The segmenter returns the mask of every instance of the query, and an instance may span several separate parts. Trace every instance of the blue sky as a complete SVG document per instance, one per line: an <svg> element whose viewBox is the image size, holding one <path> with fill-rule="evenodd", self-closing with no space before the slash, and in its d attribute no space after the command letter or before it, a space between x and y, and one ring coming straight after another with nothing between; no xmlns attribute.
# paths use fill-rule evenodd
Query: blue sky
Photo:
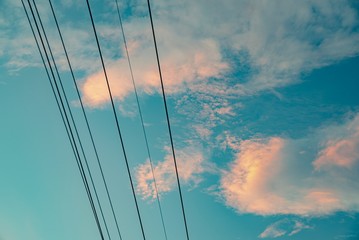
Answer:
<svg viewBox="0 0 359 240"><path fill-rule="evenodd" d="M359 55L359 4L355 1L271 1L227 0L171 1L157 0L151 2L176 152L190 239L226 240L295 239L355 240L359 238L359 99L358 95ZM20 0L0 0L0 240L96 239L100 238L62 121ZM113 201L123 239L142 239L129 181L87 8L85 0L62 0L53 2L63 35ZM153 162L168 239L185 239L185 231L174 170L146 1L120 1L120 8ZM159 211L139 116L116 12L115 1L97 1L90 1L118 114L147 239L164 239ZM37 4L64 83L105 214L112 239L118 239L105 190L61 44L47 0L38 0Z"/></svg>

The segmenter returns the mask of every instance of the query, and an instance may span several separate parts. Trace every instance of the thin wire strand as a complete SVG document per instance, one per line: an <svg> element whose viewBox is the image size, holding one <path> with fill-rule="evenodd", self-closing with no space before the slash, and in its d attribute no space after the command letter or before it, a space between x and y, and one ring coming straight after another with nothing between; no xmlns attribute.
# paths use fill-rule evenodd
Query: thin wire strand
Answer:
<svg viewBox="0 0 359 240"><path fill-rule="evenodd" d="M104 62L103 57L96 30L92 13L90 5L88 0L86 0L87 5L89 13L91 20L92 26L94 33L96 39L97 47L98 48L102 66L106 81L107 87L109 94L113 111L116 123L117 129L121 144L128 174L131 186L133 196L135 203L136 208L139 221L143 238L144 240L146 239L145 235L142 221L138 205L136 196L132 179L130 170L126 153L122 136L120 128L119 122L115 108L111 90Z"/></svg>
<svg viewBox="0 0 359 240"><path fill-rule="evenodd" d="M189 236L187 223L184 206L181 188L178 171L173 140L168 110L166 99L165 91L164 87L162 74L157 44L154 27L150 2L151 1L147 0L148 9L149 13L153 38L156 55L157 62L159 75L161 84L162 93L165 110L169 134L171 145L172 152L175 169L177 182L182 210L187 239L188 240L189 240Z"/></svg>
<svg viewBox="0 0 359 240"><path fill-rule="evenodd" d="M79 160L80 158L76 144L74 138L68 119L62 100L60 93L55 81L55 77L48 56L42 37L40 33L38 25L31 5L29 0L28 1L28 2L34 21L41 41L45 55L47 59L52 76L54 80L61 104L66 120L68 127L69 128L72 140L73 141L77 156L75 156L77 161L79 161L77 163L80 168L81 177L84 179L85 188L89 198L92 210L93 210L97 226L98 226L102 240L103 238L104 240L102 230L100 225L97 213L95 208L94 205L93 199L89 190L88 182L87 181L81 161Z"/></svg>
<svg viewBox="0 0 359 240"><path fill-rule="evenodd" d="M137 105L141 122L143 134L144 136L146 147L149 159L150 165L151 170L154 183L155 191L158 205L160 213L161 220L165 238L167 240L167 234L163 216L162 209L160 202L157 184L155 177L154 171L153 164L150 152L147 136L144 124L144 122L138 95L137 90L136 84L134 78L131 61L129 55L127 43L123 26L122 19L119 8L118 0L115 0L120 25L123 39L127 58L128 63L130 71L131 77L132 82L135 94Z"/></svg>
<svg viewBox="0 0 359 240"><path fill-rule="evenodd" d="M116 228L120 238L122 240L121 232L119 226L116 214L115 213L113 205L107 184L99 157L92 133L84 107L77 83L74 74L72 67L66 48L62 35L54 9L51 0L49 0L49 2L51 9L56 25L61 41L63 49L64 50L67 61L71 74L72 78L81 107L82 111L86 124L90 137L91 141L96 157L97 162L101 173L102 180L103 180L106 192L110 205L113 217L115 221Z"/></svg>
<svg viewBox="0 0 359 240"><path fill-rule="evenodd" d="M71 144L72 149L74 153L77 165L81 175L81 177L85 186L86 191L94 216L100 235L102 240L104 240L102 231L94 204L89 188L86 177L84 174L83 166L79 160L79 154L75 142L73 137L70 125L67 128L61 108L50 77L44 58L42 53L35 33L32 24L25 6L23 0L21 0L28 21L36 43L38 49L43 63L50 83L51 87L53 93L58 107L69 139ZM45 54L48 61L52 76L54 76L48 56L40 33L36 19L29 0L28 0L28 4L30 8L37 30L44 50L44 54ZM65 110L63 109L64 113L66 118L67 118ZM72 136L72 141L69 132L69 130ZM61 101L61 95L60 98ZM68 118L67 121L68 124ZM63 103L62 106L63 108Z"/></svg>
<svg viewBox="0 0 359 240"><path fill-rule="evenodd" d="M81 152L84 158L86 168L89 175L92 186L100 211L108 237L111 240L111 238L106 220L96 188L92 175L82 143L78 131L69 103L66 93L63 86L62 80L59 73L52 51L51 47L48 40L47 35L45 30L40 16L38 10L35 0L32 0L33 3L35 8L35 11L39 20L40 25L43 33L44 35L45 41L49 50L50 55L53 63L58 80L60 84L60 87L64 97L67 109L68 109L70 117L70 119L74 127L75 133L76 136L80 146ZM57 82L55 80L55 86L57 86Z"/></svg>

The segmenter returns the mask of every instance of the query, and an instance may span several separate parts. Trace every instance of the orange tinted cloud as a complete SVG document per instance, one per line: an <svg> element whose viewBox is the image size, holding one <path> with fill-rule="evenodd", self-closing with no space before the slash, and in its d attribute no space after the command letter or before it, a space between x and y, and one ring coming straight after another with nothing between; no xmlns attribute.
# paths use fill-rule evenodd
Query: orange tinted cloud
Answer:
<svg viewBox="0 0 359 240"><path fill-rule="evenodd" d="M192 47L180 48L183 46L176 46L163 52L166 54L161 55L161 66L165 85L167 93L176 93L185 91L187 83L203 81L211 77L218 77L228 69L228 65L222 60L218 44L210 40L196 41ZM131 60L134 72L134 77L139 91L150 93L159 91L160 81L157 67L153 51L153 46L146 41L134 44L131 44ZM132 82L126 58L122 58L116 61L113 61L107 64L106 68L111 87L112 93L115 99L122 100L129 94L133 92ZM89 75L84 81L82 87L83 98L85 103L91 107L97 107L102 105L109 101L104 75L102 69L97 72ZM166 30L165 34L174 35L173 30ZM230 111L230 109L224 109L221 111Z"/></svg>
<svg viewBox="0 0 359 240"><path fill-rule="evenodd" d="M331 166L337 166L341 167L350 168L355 162L359 160L359 134L355 134L354 137L337 141L328 142L327 147L321 151L317 159L313 163L316 169L318 170L324 167Z"/></svg>
<svg viewBox="0 0 359 240"><path fill-rule="evenodd" d="M205 161L203 154L199 151L191 147L187 147L176 151L176 157L181 184L190 184L197 185L202 179L201 174L210 170L209 167ZM159 193L161 194L173 190L176 186L176 178L174 165L172 155L170 151L167 152L169 153L165 156L164 161L158 163L154 165L154 172ZM156 197L155 187L149 161L146 162L146 163L139 165L136 171L137 191L145 198L155 199Z"/></svg>
<svg viewBox="0 0 359 240"><path fill-rule="evenodd" d="M358 169L355 165L358 161L358 142L357 133L352 131L345 131L352 126L359 126L358 117L342 126L330 129L343 135L342 139L320 151L320 157L316 159L301 154L301 147L313 144L313 138L303 139L298 141L276 137L266 139L246 140L238 143L232 149L237 152L235 160L229 166L228 170L223 171L220 185L224 203L239 212L245 212L263 215L281 214L312 215L323 215L338 211L359 211L359 195L356 190L359 186L356 176ZM352 167L343 172L324 168L322 172L313 171L313 166L322 168L326 164L333 164L340 167Z"/></svg>

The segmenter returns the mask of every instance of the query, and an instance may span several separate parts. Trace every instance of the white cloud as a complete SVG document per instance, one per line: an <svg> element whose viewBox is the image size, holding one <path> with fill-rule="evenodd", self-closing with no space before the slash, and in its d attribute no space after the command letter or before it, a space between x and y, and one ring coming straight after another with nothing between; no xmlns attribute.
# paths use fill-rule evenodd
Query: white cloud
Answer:
<svg viewBox="0 0 359 240"><path fill-rule="evenodd" d="M176 150L176 156L179 176L181 184L186 185L192 184L194 187L202 181L202 174L205 172L212 171L210 165L206 162L202 152L198 148L192 147L187 147L182 149ZM167 148L167 154L162 162L159 162L153 166L154 172L159 194L162 194L173 190L177 185L174 164L171 151ZM136 170L137 191L141 194L144 199L155 199L156 197L155 187L151 170L150 162L146 161L145 163L138 166Z"/></svg>
<svg viewBox="0 0 359 240"><path fill-rule="evenodd" d="M276 1L262 2L228 0L219 2L215 1L191 1L187 0L176 3L170 3L166 1L157 1L154 6L154 15L161 61L163 68L165 84L169 93L180 93L186 90L197 91L213 94L212 82L208 82L209 78L217 78L223 90L216 91L217 95L226 96L230 94L245 95L284 86L298 82L302 73L306 73L315 69L332 64L345 58L357 55L359 51L359 47L356 43L359 39L359 35L355 30L358 25L358 18L356 12L347 1L320 1L280 2ZM134 5L136 9L135 14L125 21L125 28L130 47L136 79L139 83L139 87L148 93L157 92L159 81L155 61L152 38L149 29L148 19L138 17L148 13L145 7L139 2ZM241 79L233 86L226 85L225 76L233 69L228 58L228 53L234 58L240 59L242 65L248 67L251 73L247 79ZM128 77L109 67L113 81L128 82ZM84 83L97 84L101 85L103 80L98 74L88 76ZM114 91L114 96L121 100L133 89ZM93 92L84 88L83 92L86 99L90 99ZM108 100L104 97L102 101L88 103L95 105ZM122 59L115 61L118 68ZM221 112L232 110L224 107Z"/></svg>
<svg viewBox="0 0 359 240"><path fill-rule="evenodd" d="M296 234L305 229L308 229L313 228L312 227L298 220L288 219L282 219L268 226L259 236L261 238L275 238L286 235L288 236L292 236Z"/></svg>
<svg viewBox="0 0 359 240"><path fill-rule="evenodd" d="M220 45L234 49L248 51L250 64L260 68L263 73L278 71L283 74L292 70L309 70L331 60L337 60L357 53L356 41L359 36L351 31L358 25L357 13L348 1L320 1L316 0L296 2L292 1L281 2L277 1L261 2L228 0L220 2L214 1L184 1L170 3L164 0L155 2L153 8L159 39L161 54L168 55L179 59L188 55L191 50L210 44L213 49ZM134 15L125 20L126 30L131 44L135 43L140 48L152 46L148 19L142 16L148 13L143 1L134 1L132 6ZM99 26L99 32L112 34L120 46L118 24L108 25L103 22ZM48 4L38 4L42 13L46 13L45 21L49 18ZM24 16L20 4L16 3L17 15ZM75 30L84 30L83 25L69 25ZM6 1L2 4L6 7L14 7L13 1ZM65 13L61 13L62 20L67 24L72 19L66 19ZM76 40L76 35L69 35L69 39ZM65 0L61 3L66 6L70 3ZM208 69L202 71L209 72L212 66L208 65ZM8 17L12 16L4 11L4 16ZM196 55L200 58L194 51L190 56ZM62 9L59 4L58 10L68 10ZM26 22L24 17L22 24Z"/></svg>
<svg viewBox="0 0 359 240"><path fill-rule="evenodd" d="M335 125L324 128L305 138L296 140L277 137L273 137L266 139L244 140L233 150L237 151L236 158L229 166L228 170L223 171L220 183L221 191L225 204L240 212L254 213L261 215L284 214L293 214L306 216L311 215L324 215L339 211L359 211L359 200L357 176L359 172L359 149L357 145L359 130L359 114L355 118L341 125ZM337 148L338 143L343 143L340 148Z"/></svg>
<svg viewBox="0 0 359 240"><path fill-rule="evenodd" d="M269 226L266 230L259 235L260 238L274 238L282 236L286 233L286 231L281 229L278 229L274 226Z"/></svg>
<svg viewBox="0 0 359 240"><path fill-rule="evenodd" d="M202 81L210 77L219 77L227 68L227 64L222 61L218 44L211 40L203 40L190 43L185 47L186 44L179 40L179 36L176 36L173 28L167 27L171 30L166 30L170 36L165 38L173 44L178 43L175 49L170 50L174 46L163 47L165 53L161 55L161 65L167 93L177 93L185 91L182 86L195 80ZM153 46L147 42L151 40L147 38L144 44L141 40L131 40L131 37L129 41L133 48L131 58L137 87L143 92L149 93L158 92L160 85L159 77L153 53ZM131 83L130 75L128 71L128 65L125 59L120 59L107 65L107 71L113 90L113 94L115 98L122 100L133 91ZM82 91L87 104L93 107L99 106L108 101L107 92L102 87L104 83L103 71L100 71L87 77L83 85ZM142 32L138 32L139 36L134 36L134 38L142 38Z"/></svg>
<svg viewBox="0 0 359 240"><path fill-rule="evenodd" d="M359 35L356 31L358 24L357 12L348 1L322 1L318 0L294 1L270 1L228 0L220 1L209 0L171 2L160 0L153 3L153 12L166 90L170 94L183 93L187 91L225 98L256 93L298 82L301 74L335 63L343 59L357 55L359 51L358 41ZM75 10L71 9L69 1L64 0L56 8L69 54L75 70L85 73L81 89L86 105L94 107L102 107L108 100L108 94L104 85L104 79L93 35L84 6L77 4ZM121 7L131 7L133 15L124 17L124 25L131 55L135 77L140 93L152 94L158 91L159 82L147 10L145 2L133 1ZM0 37L1 46L7 46L0 51L3 56L8 58L7 65L10 69L17 69L29 66L41 66L33 40L21 6L14 7L12 1L5 1L2 10L3 16L0 25L4 34ZM103 6L110 14L97 14L96 22L114 97L119 100L125 99L133 90L131 86L127 63L124 57L123 45L114 9L109 4ZM58 62L63 71L68 68L52 21L48 4L40 2L39 7ZM225 105L216 107L216 112L205 111L208 106L204 105L201 114L214 115L232 115L234 110L232 106ZM70 17L71 11L84 11L75 23ZM241 74L242 70L250 72L246 78ZM240 65L232 63L233 57ZM9 28L7 22L15 23Z"/></svg>
<svg viewBox="0 0 359 240"><path fill-rule="evenodd" d="M209 138L212 133L213 132L209 129L200 124L197 124L192 126L201 139L209 139Z"/></svg>
<svg viewBox="0 0 359 240"><path fill-rule="evenodd" d="M252 79L247 85L248 91L255 91L287 85L297 81L301 73L310 71L317 68L331 64L346 57L348 57L358 54L359 49L356 43L359 37L358 33L353 33L353 27L359 23L355 11L348 2L324 1L305 1L295 2L289 1L277 3L279 1L255 2L246 3L247 13L243 17L247 18L247 31L238 34L233 40L236 47L240 50L247 51L248 55L248 61L252 68L257 70Z"/></svg>
<svg viewBox="0 0 359 240"><path fill-rule="evenodd" d="M359 115L353 121L346 125L334 131L335 137L334 139L329 139L324 142L324 147L319 153L317 159L313 163L316 170L321 170L325 168L329 168L335 166L344 167L349 169L353 167L359 159ZM332 134L333 129L330 129L331 133L326 134ZM339 131L342 133L335 133Z"/></svg>

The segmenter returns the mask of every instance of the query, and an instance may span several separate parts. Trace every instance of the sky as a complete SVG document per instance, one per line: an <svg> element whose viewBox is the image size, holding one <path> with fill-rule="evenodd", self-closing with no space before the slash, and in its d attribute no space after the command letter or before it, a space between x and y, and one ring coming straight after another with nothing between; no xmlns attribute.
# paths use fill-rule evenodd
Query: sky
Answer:
<svg viewBox="0 0 359 240"><path fill-rule="evenodd" d="M359 239L359 64L359 3L354 0L306 0L300 1L216 0L152 0L152 11L183 198L190 239L225 240L287 239L300 240L355 240ZM25 240L101 239L59 111L22 5L20 0L0 0L0 240ZM91 23L85 0L58 0L53 3L107 183L123 240L142 239L131 187ZM166 233L170 240L186 239L186 235L170 143L147 5L145 0L119 0L119 6L151 156ZM146 239L165 239L153 178L115 3L111 0L89 0L91 6L118 117ZM112 239L119 239L95 154L52 14L48 0L36 0L37 5L66 91Z"/></svg>

